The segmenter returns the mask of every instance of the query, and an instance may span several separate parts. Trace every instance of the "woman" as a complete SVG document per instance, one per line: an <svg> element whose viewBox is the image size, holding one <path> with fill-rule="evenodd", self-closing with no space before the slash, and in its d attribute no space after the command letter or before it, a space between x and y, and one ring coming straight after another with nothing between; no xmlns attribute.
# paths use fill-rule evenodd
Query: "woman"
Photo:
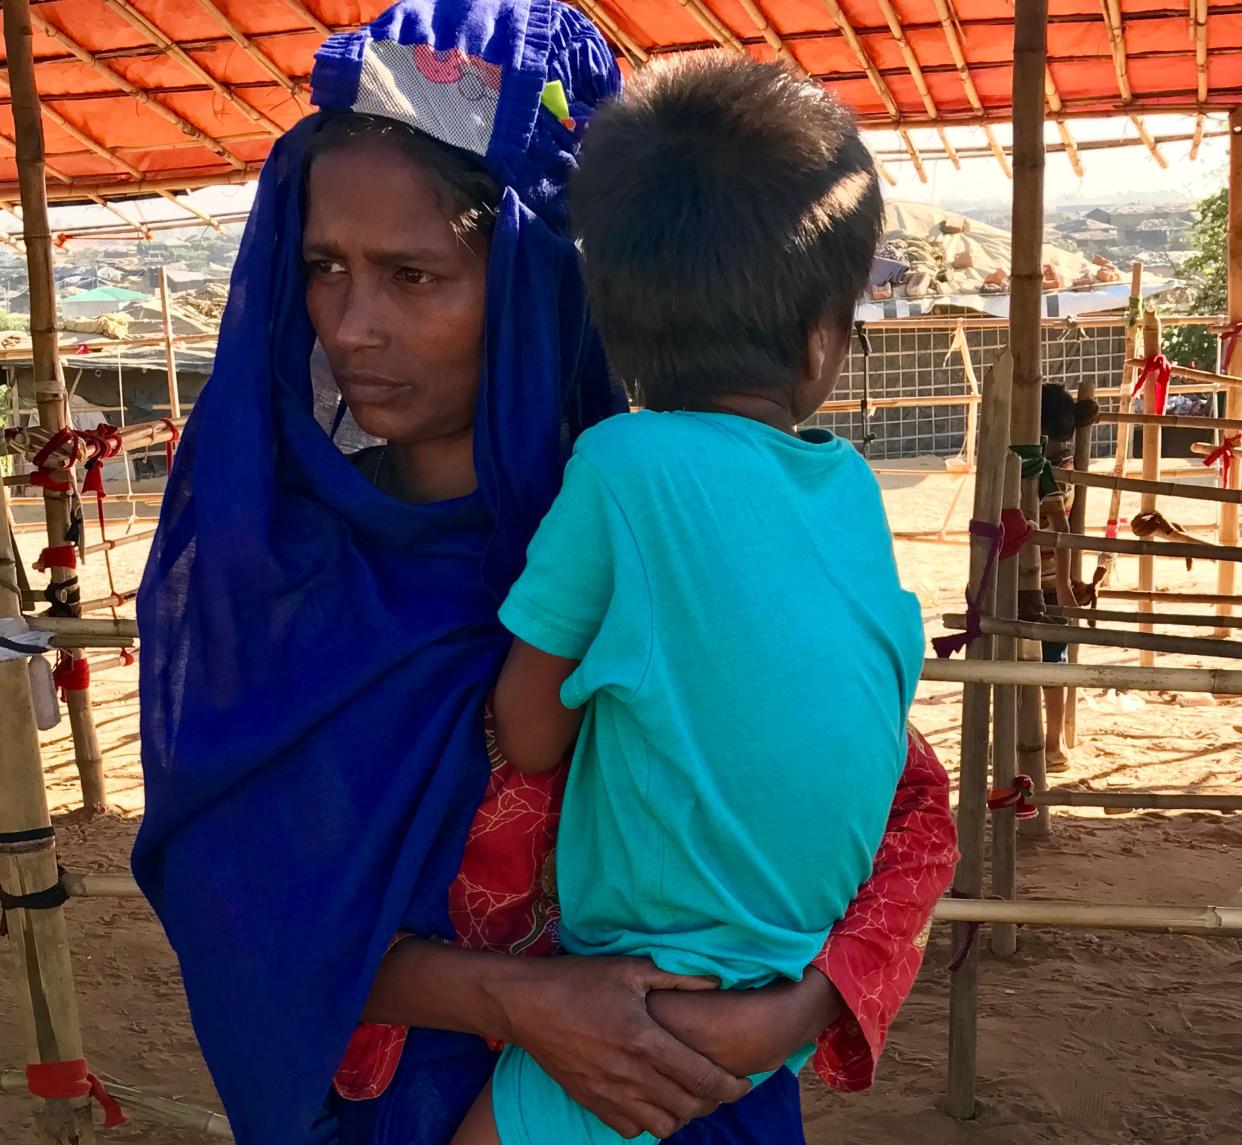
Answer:
<svg viewBox="0 0 1242 1145"><path fill-rule="evenodd" d="M575 248L566 236L564 189L591 108L619 88L615 61L586 19L551 0L406 0L362 33L332 38L318 56L313 87L321 112L279 139L263 172L223 323L217 367L185 433L140 600L146 814L133 865L179 956L197 1034L241 1145L332 1141L442 1145L486 1079L495 1057L479 1037L521 1043L568 1091L620 1131L668 1135L695 1116L679 1142L799 1141L796 1081L787 1073L749 1094L729 1060L764 1052L777 1060L821 1030L820 1071L844 1089L867 1084L887 1024L919 965L918 933L950 874L953 852L943 773L917 738L874 876L801 984L727 998L630 960L513 958L512 952L552 953L554 910L544 887L559 795L555 781L524 787L488 754L481 712L508 645L495 608L521 567L526 544L556 491L570 443L584 427L622 409L588 318ZM350 464L316 422L308 361L318 337L347 405L362 429L388 443ZM363 1015L411 1033L365 1027L345 1051Z"/></svg>

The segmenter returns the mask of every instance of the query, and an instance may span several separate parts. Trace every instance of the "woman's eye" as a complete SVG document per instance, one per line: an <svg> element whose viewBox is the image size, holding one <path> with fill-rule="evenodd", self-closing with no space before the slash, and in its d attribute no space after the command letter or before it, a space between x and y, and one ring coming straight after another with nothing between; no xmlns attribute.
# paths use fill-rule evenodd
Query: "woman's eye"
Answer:
<svg viewBox="0 0 1242 1145"><path fill-rule="evenodd" d="M309 260L305 265L309 275L324 276L343 274L347 271L343 264L338 261L330 259Z"/></svg>
<svg viewBox="0 0 1242 1145"><path fill-rule="evenodd" d="M427 272L411 267L402 267L397 270L396 276L399 282L411 285L427 285L435 281L435 276Z"/></svg>

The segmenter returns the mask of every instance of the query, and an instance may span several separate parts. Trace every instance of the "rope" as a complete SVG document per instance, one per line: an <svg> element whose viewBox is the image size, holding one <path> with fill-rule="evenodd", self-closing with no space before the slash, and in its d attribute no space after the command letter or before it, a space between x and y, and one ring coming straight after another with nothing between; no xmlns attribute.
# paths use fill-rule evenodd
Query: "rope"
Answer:
<svg viewBox="0 0 1242 1145"><path fill-rule="evenodd" d="M1003 541L1003 530L1001 525L972 519L968 530L972 537L986 538L989 542L986 561L979 584L977 595L972 595L968 584L965 594L967 607L965 631L934 638L932 644L938 658L949 658L953 653L970 645L974 640L983 635L981 624L982 616L982 599L991 580Z"/></svg>
<svg viewBox="0 0 1242 1145"><path fill-rule="evenodd" d="M166 458L168 475L171 475L175 446L179 441L181 435L181 431L172 418L165 418L160 420L165 424L169 431L171 436L166 445Z"/></svg>
<svg viewBox="0 0 1242 1145"><path fill-rule="evenodd" d="M90 1070L86 1059L76 1059L70 1061L29 1065L26 1070L27 1088L32 1095L47 1100L66 1100L89 1097L96 1101L104 1111L104 1128L114 1128L126 1123L127 1117L118 1102L107 1092L102 1083Z"/></svg>
<svg viewBox="0 0 1242 1145"><path fill-rule="evenodd" d="M1222 372L1230 372L1233 362L1234 352L1240 336L1242 336L1242 320L1234 322L1219 334L1220 341L1221 365Z"/></svg>

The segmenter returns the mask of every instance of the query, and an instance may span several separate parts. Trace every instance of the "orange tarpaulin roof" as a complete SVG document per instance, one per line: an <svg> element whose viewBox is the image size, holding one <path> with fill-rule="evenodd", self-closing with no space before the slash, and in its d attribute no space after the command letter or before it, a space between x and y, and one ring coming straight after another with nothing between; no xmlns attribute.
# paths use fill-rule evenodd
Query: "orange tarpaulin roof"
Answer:
<svg viewBox="0 0 1242 1145"><path fill-rule="evenodd" d="M385 0L31 0L36 72L42 100L51 199L115 196L252 178L275 136L309 111L306 85L314 51L329 29L358 26L387 6ZM594 18L629 65L670 52L723 46L769 59L779 57L833 87L870 127L949 125L1010 119L1012 4L999 0L578 0L577 6ZM1210 0L1050 0L1048 102L1053 117L1217 110L1242 105L1242 3ZM5 74L0 75L0 202L17 200L12 120Z"/></svg>

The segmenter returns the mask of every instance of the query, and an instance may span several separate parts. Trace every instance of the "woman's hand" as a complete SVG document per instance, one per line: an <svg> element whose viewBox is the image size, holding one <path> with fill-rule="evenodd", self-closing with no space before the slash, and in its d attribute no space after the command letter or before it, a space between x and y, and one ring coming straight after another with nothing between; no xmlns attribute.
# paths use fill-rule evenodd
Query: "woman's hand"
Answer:
<svg viewBox="0 0 1242 1145"><path fill-rule="evenodd" d="M625 1138L646 1131L661 1139L672 1135L685 1124L747 1094L750 1084L683 1043L654 1020L648 1011L648 993L658 989L662 998L701 998L714 993L714 981L665 974L643 959L567 956L548 959L510 959L512 973L494 995L505 1017L504 1039L521 1046L575 1099Z"/></svg>
<svg viewBox="0 0 1242 1145"><path fill-rule="evenodd" d="M757 989L691 993L660 990L649 994L647 1003L650 1014L679 1041L689 1046L730 1072L744 1075L776 1069L840 1018L845 1009L837 990L821 972L809 968L800 982L781 982Z"/></svg>

